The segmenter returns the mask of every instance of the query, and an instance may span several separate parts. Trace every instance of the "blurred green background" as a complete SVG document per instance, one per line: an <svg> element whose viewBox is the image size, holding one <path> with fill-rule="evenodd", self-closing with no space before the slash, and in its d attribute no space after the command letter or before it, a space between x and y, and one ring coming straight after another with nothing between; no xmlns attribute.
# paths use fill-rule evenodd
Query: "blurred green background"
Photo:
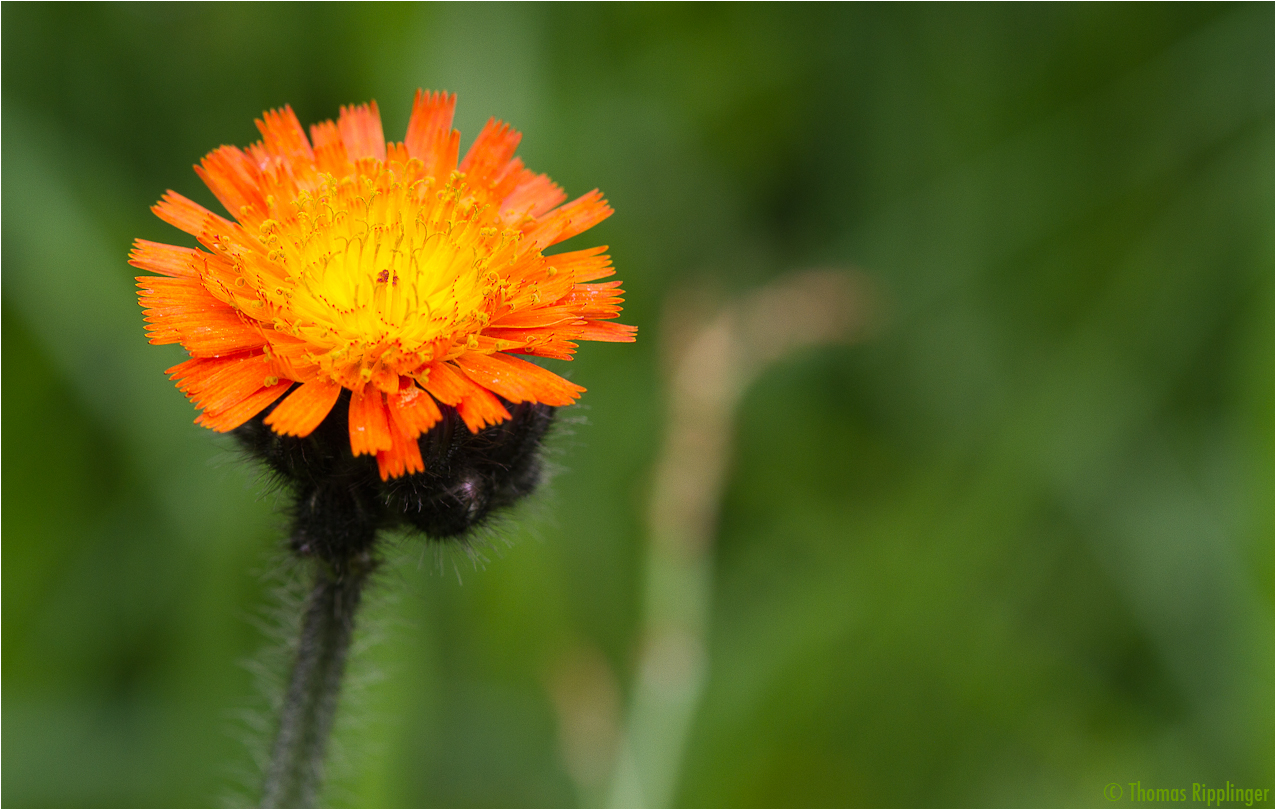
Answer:
<svg viewBox="0 0 1276 810"><path fill-rule="evenodd" d="M586 649L626 692L637 653L647 489L662 430L661 313L669 298L705 286L733 296L797 267L859 267L882 291L878 329L865 343L803 352L768 370L743 401L717 540L708 684L690 733L676 800L689 805L1103 805L1105 784L1273 786L1273 6L1219 5L123 5L3 4L3 804L187 806L253 801L252 743L267 701L255 680L268 639L284 517L227 440L190 424L196 413L162 373L182 352L146 345L126 253L133 237L186 243L147 210L167 187L215 206L190 166L219 143L248 144L260 111L290 102L304 124L335 116L340 104L378 99L389 138L401 138L416 87L455 90L464 149L490 114L525 132L521 156L576 195L600 186L618 213L582 241L611 244L639 343L583 345L571 370L590 390L555 443L561 474L481 567L403 539L371 602L338 740L329 802L339 805L571 805L582 801L561 756L552 680L562 657Z"/></svg>

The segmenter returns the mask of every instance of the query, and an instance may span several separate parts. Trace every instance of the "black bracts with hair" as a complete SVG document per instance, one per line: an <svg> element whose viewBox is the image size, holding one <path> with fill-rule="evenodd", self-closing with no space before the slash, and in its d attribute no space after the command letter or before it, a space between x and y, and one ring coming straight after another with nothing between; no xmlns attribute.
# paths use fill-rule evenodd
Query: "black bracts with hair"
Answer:
<svg viewBox="0 0 1276 810"><path fill-rule="evenodd" d="M292 549L300 555L316 557L337 566L370 549L379 530L408 524L435 540L457 539L481 524L495 511L512 505L535 489L541 478L540 444L552 423L556 409L540 403L504 403L512 418L472 434L453 407L440 406L444 418L418 439L425 471L382 482L374 456L352 456L347 425L349 391L342 391L341 398L315 432L302 438L279 435L264 424L265 411L233 432L245 450L263 461L295 495Z"/></svg>

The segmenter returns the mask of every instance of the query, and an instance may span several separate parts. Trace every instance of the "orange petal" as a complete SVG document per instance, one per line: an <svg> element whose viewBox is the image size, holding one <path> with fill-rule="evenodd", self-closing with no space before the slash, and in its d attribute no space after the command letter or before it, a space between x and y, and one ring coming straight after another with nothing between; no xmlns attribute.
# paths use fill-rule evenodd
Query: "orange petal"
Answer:
<svg viewBox="0 0 1276 810"><path fill-rule="evenodd" d="M169 224L191 235L199 236L210 228L210 224L229 231L231 223L196 203L169 189L152 209L157 216Z"/></svg>
<svg viewBox="0 0 1276 810"><path fill-rule="evenodd" d="M506 350L511 353L567 361L574 360L572 355L576 348L576 344L568 342L566 348L552 344L542 344Z"/></svg>
<svg viewBox="0 0 1276 810"><path fill-rule="evenodd" d="M417 440L411 439L406 439L403 435L392 429L392 444L390 450L378 451L376 455L380 476L383 481L392 478L424 471L424 465Z"/></svg>
<svg viewBox="0 0 1276 810"><path fill-rule="evenodd" d="M341 108L337 125L344 143L347 155L352 162L361 158L373 157L384 162L386 155L386 143L376 102L372 100L371 104L346 106Z"/></svg>
<svg viewBox="0 0 1276 810"><path fill-rule="evenodd" d="M275 385L262 388L229 408L216 413L206 412L196 419L196 423L220 432L230 431L251 419L271 404L291 386L291 381L282 381Z"/></svg>
<svg viewBox="0 0 1276 810"><path fill-rule="evenodd" d="M199 278L199 269L204 257L210 255L198 250L137 239L130 253L129 264L135 267L167 276L195 279Z"/></svg>
<svg viewBox="0 0 1276 810"><path fill-rule="evenodd" d="M409 161L411 156L408 153L406 148L403 143L386 143L387 154L386 161L391 164L405 164Z"/></svg>
<svg viewBox="0 0 1276 810"><path fill-rule="evenodd" d="M138 301L146 308L145 315L150 341L154 344L180 343L195 356L218 356L265 345L265 338L260 330L245 323L235 309L217 299L197 281L186 278L167 278L148 276L137 278L141 288Z"/></svg>
<svg viewBox="0 0 1276 810"><path fill-rule="evenodd" d="M618 280L588 284L580 283L573 286L573 300L589 300L603 298L610 296L623 294L623 290L619 289L623 282Z"/></svg>
<svg viewBox="0 0 1276 810"><path fill-rule="evenodd" d="M168 316L234 309L230 293L220 275L221 268L217 267L218 261L208 262L209 278L203 281L192 278L168 278L157 276L136 277L139 289L139 303L147 309L147 321L154 321L163 316Z"/></svg>
<svg viewBox="0 0 1276 810"><path fill-rule="evenodd" d="M328 380L315 380L301 385L286 398L265 418L264 422L281 435L307 436L323 421L337 401L341 391L341 386Z"/></svg>
<svg viewBox="0 0 1276 810"><path fill-rule="evenodd" d="M522 136L518 131L512 129L509 125L494 118L490 118L461 162L459 168L466 176L473 187L488 187L501 173L512 160Z"/></svg>
<svg viewBox="0 0 1276 810"><path fill-rule="evenodd" d="M410 155L423 161L425 174L444 181L456 167L459 148L459 132L451 128L456 100L456 95L440 92L426 93L418 89L404 143Z"/></svg>
<svg viewBox="0 0 1276 810"><path fill-rule="evenodd" d="M195 171L231 215L243 221L244 214L251 215L255 210L256 215L253 219L258 223L266 217L266 203L260 192L259 172L248 156L239 149L232 146L222 146L205 156Z"/></svg>
<svg viewBox="0 0 1276 810"><path fill-rule="evenodd" d="M604 342L635 342L636 338L637 327L628 325L605 321L589 321L579 335L579 339Z"/></svg>
<svg viewBox="0 0 1276 810"><path fill-rule="evenodd" d="M470 351L480 354L490 354L495 352L502 351L522 345L521 341L512 342L491 337L485 334L479 334L475 336L476 346L472 349L465 349L457 352L455 356L459 356Z"/></svg>
<svg viewBox="0 0 1276 810"><path fill-rule="evenodd" d="M216 373L206 378L196 391L193 387L189 392L197 407L209 412L223 411L240 402L261 388L277 385L280 381L273 373L272 363L263 353L240 358L220 368Z"/></svg>
<svg viewBox="0 0 1276 810"><path fill-rule="evenodd" d="M614 275L615 271L611 266L611 258L607 255L602 255L608 246L598 246L591 248L558 254L545 257L547 262L561 272L572 274L575 282L587 282Z"/></svg>
<svg viewBox="0 0 1276 810"><path fill-rule="evenodd" d="M401 387L399 393L393 396L387 396L387 403L393 423L396 419L408 435L415 437L428 430L441 419L442 415L432 396L419 387L410 378L401 378ZM407 385L402 384L406 379Z"/></svg>
<svg viewBox="0 0 1276 810"><path fill-rule="evenodd" d="M582 327L575 325L561 325L528 329L502 329L488 328L484 333L494 338L516 344L517 348L505 348L503 351L571 361L572 352L578 347L571 340Z"/></svg>
<svg viewBox="0 0 1276 810"><path fill-rule="evenodd" d="M350 400L348 421L350 440L352 453L357 456L390 449L392 444L384 395L380 390L367 385L362 391L353 392Z"/></svg>
<svg viewBox="0 0 1276 810"><path fill-rule="evenodd" d="M263 137L264 147L273 155L284 159L295 166L302 163L313 163L314 155L305 133L292 108L286 104L284 108L263 113L263 117L255 122Z"/></svg>
<svg viewBox="0 0 1276 810"><path fill-rule="evenodd" d="M465 398L457 408L459 414L471 432L475 433L488 426L497 424L511 418L510 414L494 394L481 387L475 386L473 393Z"/></svg>
<svg viewBox="0 0 1276 810"><path fill-rule="evenodd" d="M471 432L476 432L486 426L498 423L510 418L509 413L493 394L473 381L449 363L436 363L431 365L424 387L441 402L455 406Z"/></svg>
<svg viewBox="0 0 1276 810"><path fill-rule="evenodd" d="M302 339L272 331L270 335L270 353L282 377L286 377L296 380L311 380L326 376L319 373L319 367L312 356L313 346Z"/></svg>
<svg viewBox="0 0 1276 810"><path fill-rule="evenodd" d="M184 392L196 386L226 363L232 362L241 358L233 357L225 357L221 358L195 358L189 359L170 368L165 371L169 378L177 381L177 387Z"/></svg>
<svg viewBox="0 0 1276 810"><path fill-rule="evenodd" d="M209 379L222 370L253 355L248 353L212 358L193 358L170 368L164 373L177 382L178 389L193 398L203 390Z"/></svg>
<svg viewBox="0 0 1276 810"><path fill-rule="evenodd" d="M469 392L472 384L466 377L449 364L440 362L428 366L428 373L421 384L430 393L440 402L448 405L457 406Z"/></svg>
<svg viewBox="0 0 1276 810"><path fill-rule="evenodd" d="M546 175L528 172L504 199L501 204L502 212L516 212L520 215L526 214L535 217L539 217L561 204L567 199L565 192Z"/></svg>
<svg viewBox="0 0 1276 810"><path fill-rule="evenodd" d="M156 276L143 276L136 278L139 289L139 303L143 306L157 310L157 314L166 314L185 309L200 311L207 309L215 309L228 306L213 296L197 278L168 278Z"/></svg>
<svg viewBox="0 0 1276 810"><path fill-rule="evenodd" d="M486 184L488 189L496 200L504 200L520 185L526 180L534 177L534 173L527 169L520 158L513 157L502 165L498 165Z"/></svg>
<svg viewBox="0 0 1276 810"><path fill-rule="evenodd" d="M159 345L178 342L191 354L198 357L214 357L256 348L266 344L266 339L259 330L246 325L237 312L229 307L202 311L186 311L172 314L156 313L147 315L150 342Z"/></svg>
<svg viewBox="0 0 1276 810"><path fill-rule="evenodd" d="M543 249L587 230L610 216L613 212L599 191L596 189L560 207L542 217L526 233L529 243L536 249Z"/></svg>
<svg viewBox="0 0 1276 810"><path fill-rule="evenodd" d="M581 320L574 306L552 306L535 309L512 312L493 321L491 326L499 328L528 328L552 326L568 321Z"/></svg>
<svg viewBox="0 0 1276 810"><path fill-rule="evenodd" d="M424 464L416 438L419 434L401 409L396 404L397 396L387 398L391 444L390 449L377 452L378 467L383 481L390 478L424 471ZM428 395L421 391L420 398L430 399Z"/></svg>
<svg viewBox="0 0 1276 810"><path fill-rule="evenodd" d="M316 167L321 171L340 177L351 174L353 170L343 139L335 122L325 121L311 126L311 136Z"/></svg>
<svg viewBox="0 0 1276 810"><path fill-rule="evenodd" d="M595 284L577 284L570 292L557 302L560 305L571 305L583 319L609 319L617 316L621 310L624 292L620 287L620 280Z"/></svg>
<svg viewBox="0 0 1276 810"><path fill-rule="evenodd" d="M559 272L556 266L546 262L541 271L542 277L534 282L544 304L561 303L561 299L575 287L574 274L569 272ZM551 267L555 269L551 272Z"/></svg>
<svg viewBox="0 0 1276 810"><path fill-rule="evenodd" d="M500 353L485 355L470 352L458 358L455 362L473 381L512 402L538 402L549 405L561 406L572 404L585 389L545 369L523 360Z"/></svg>

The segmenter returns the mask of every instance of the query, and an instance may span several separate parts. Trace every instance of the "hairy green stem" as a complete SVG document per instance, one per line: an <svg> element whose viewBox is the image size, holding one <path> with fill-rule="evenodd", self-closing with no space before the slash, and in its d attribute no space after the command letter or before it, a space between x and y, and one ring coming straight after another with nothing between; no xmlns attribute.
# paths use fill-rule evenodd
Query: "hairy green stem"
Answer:
<svg viewBox="0 0 1276 810"><path fill-rule="evenodd" d="M263 791L262 806L269 808L296 807L315 807L323 774L325 751L335 715L347 656L353 632L355 614L367 576L373 566L369 559L356 559L337 566L318 561L313 589L306 604L296 657L290 677Z"/></svg>

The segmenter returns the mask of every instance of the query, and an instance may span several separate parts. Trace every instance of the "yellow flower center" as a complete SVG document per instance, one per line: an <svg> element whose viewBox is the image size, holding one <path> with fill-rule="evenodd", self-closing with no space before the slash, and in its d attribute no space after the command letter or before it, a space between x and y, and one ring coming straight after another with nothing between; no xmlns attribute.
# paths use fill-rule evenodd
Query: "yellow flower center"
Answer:
<svg viewBox="0 0 1276 810"><path fill-rule="evenodd" d="M359 160L359 173L342 179L322 174L314 190L303 192L282 210L270 200L271 212L282 216L260 224L260 237L285 281L273 287L266 283L260 292L276 311L274 330L303 339L310 348L308 357L335 380L349 386L384 376L386 388L397 384L396 374L410 373L423 363L446 358L453 346L475 348L478 334L502 301L509 284L493 268L516 261L517 230L496 228L493 213L472 196L461 174L455 174L441 189L428 177L409 182L380 161Z"/></svg>

